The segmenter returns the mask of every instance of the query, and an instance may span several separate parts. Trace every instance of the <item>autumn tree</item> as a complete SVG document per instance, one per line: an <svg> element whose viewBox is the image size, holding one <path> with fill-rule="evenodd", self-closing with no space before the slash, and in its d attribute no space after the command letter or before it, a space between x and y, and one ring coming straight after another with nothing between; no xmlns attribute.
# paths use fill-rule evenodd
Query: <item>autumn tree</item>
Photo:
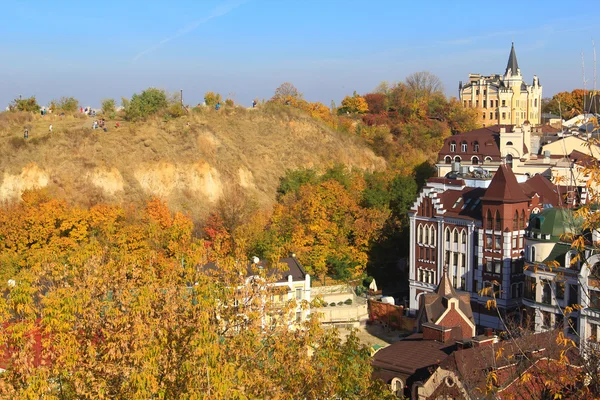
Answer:
<svg viewBox="0 0 600 400"><path fill-rule="evenodd" d="M270 229L279 243L279 247L296 253L299 258L310 271L320 277L330 274L341 279L358 278L364 273L368 258L368 251L371 243L377 236L387 215L386 209L368 208L360 206L362 198L361 194L366 185L361 175L350 174L347 178L334 169L322 177L320 183L307 183L300 186L298 190L284 195L274 207Z"/></svg>
<svg viewBox="0 0 600 400"><path fill-rule="evenodd" d="M354 114L365 114L368 110L368 104L364 98L356 93L356 90L352 96L347 96L342 100L341 105L338 109L338 113L341 114L349 113Z"/></svg>
<svg viewBox="0 0 600 400"><path fill-rule="evenodd" d="M387 111L386 101L387 103L386 95L382 93L369 93L363 96L363 97L367 103L368 108L368 112L372 114L379 114Z"/></svg>
<svg viewBox="0 0 600 400"><path fill-rule="evenodd" d="M204 97L204 101L206 105L207 106L212 107L221 102L222 98L220 94L210 91L205 93Z"/></svg>
<svg viewBox="0 0 600 400"><path fill-rule="evenodd" d="M333 398L392 398L382 383L372 382L369 352L353 335L343 341L335 330L323 330L315 316L294 331L289 330L287 319L296 307L295 300L276 306L270 300L269 275L259 275L249 284L247 280L247 264L235 255L221 255L209 265L204 241L194 239L193 226L188 216L171 212L161 200L154 198L142 209L103 205L81 210L39 192L26 192L22 203L0 206L0 255L2 263L11 262L10 280L0 281L0 365L7 370L0 374L0 398L68 399L95 398L159 399L176 398L297 398L310 399ZM265 324L265 316L278 315Z"/></svg>
<svg viewBox="0 0 600 400"><path fill-rule="evenodd" d="M437 92L443 92L444 89L441 80L435 75L427 71L422 71L420 72L416 72L406 77L405 81L408 88L419 96L430 96Z"/></svg>
<svg viewBox="0 0 600 400"><path fill-rule="evenodd" d="M271 101L279 103L286 104L297 102L297 101L302 99L302 95L292 83L288 82L285 82L279 86L275 91L274 95L271 99Z"/></svg>

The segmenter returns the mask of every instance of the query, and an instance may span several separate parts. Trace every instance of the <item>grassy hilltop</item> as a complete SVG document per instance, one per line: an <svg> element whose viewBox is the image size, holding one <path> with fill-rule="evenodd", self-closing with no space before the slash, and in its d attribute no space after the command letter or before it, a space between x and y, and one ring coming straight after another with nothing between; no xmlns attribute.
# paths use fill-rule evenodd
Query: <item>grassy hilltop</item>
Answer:
<svg viewBox="0 0 600 400"><path fill-rule="evenodd" d="M241 189L261 205L270 205L275 199L276 189L285 170L305 167L324 168L338 162L353 168L372 170L385 168L385 161L373 153L359 138L336 131L309 116L289 107L274 106L262 109L224 108L218 111L207 108L193 111L181 118L165 120L157 117L144 122L129 122L121 120L107 120L108 132L91 129L93 118L78 114L62 116L52 114L44 116L22 113L0 113L0 201L17 201L23 190L45 186L50 193L78 204L87 205L103 201L116 202L138 202L154 195L164 198L172 208L190 212L194 218L202 218L218 199L233 195ZM29 127L29 139L23 140L23 129ZM49 124L53 124L53 133L49 132Z"/></svg>

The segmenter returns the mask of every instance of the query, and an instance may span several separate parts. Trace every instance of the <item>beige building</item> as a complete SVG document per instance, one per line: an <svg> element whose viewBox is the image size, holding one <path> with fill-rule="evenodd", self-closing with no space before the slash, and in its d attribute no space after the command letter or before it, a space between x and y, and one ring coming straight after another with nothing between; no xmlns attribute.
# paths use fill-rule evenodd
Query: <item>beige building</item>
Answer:
<svg viewBox="0 0 600 400"><path fill-rule="evenodd" d="M480 74L470 74L468 84L459 83L459 97L465 107L476 108L479 113L480 122L485 126L498 124L519 125L528 120L533 126L541 124L541 110L542 88L536 75L534 75L532 85L528 85L524 82L523 77L519 68L513 43L504 75L497 74L488 76L484 76Z"/></svg>

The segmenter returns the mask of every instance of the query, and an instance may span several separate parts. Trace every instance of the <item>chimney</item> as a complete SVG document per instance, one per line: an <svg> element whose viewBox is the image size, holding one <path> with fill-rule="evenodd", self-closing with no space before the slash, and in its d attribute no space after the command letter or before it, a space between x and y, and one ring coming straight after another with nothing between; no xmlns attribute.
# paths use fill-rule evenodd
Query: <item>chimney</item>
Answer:
<svg viewBox="0 0 600 400"><path fill-rule="evenodd" d="M484 335L487 337L491 337L493 336L493 332L492 328L485 328L484 331Z"/></svg>

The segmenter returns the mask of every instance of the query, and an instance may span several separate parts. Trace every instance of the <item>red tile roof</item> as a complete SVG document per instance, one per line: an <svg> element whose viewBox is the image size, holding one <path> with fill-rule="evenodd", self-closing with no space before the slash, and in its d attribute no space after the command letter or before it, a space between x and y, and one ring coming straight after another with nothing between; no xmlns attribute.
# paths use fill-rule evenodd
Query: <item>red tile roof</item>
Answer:
<svg viewBox="0 0 600 400"><path fill-rule="evenodd" d="M481 203L476 201L482 196L483 196L486 190L483 188L466 187L461 190L448 190L438 195L444 210L446 210L446 216L453 217L460 217L481 220Z"/></svg>
<svg viewBox="0 0 600 400"><path fill-rule="evenodd" d="M519 184L525 194L531 198L536 194L541 197L541 204L552 204L553 207L557 207L561 205L560 195L555 185L554 185L546 178L541 175L536 175L524 182Z"/></svg>
<svg viewBox="0 0 600 400"><path fill-rule="evenodd" d="M487 157L491 157L495 161L499 161L501 157L499 141L499 134L502 127L508 132L513 131L513 125L494 125L492 126L480 128L475 130L454 135L446 138L442 147L438 154L438 160L444 160L445 156L450 156L454 159L455 156L460 156L462 160L470 160L472 156L476 156L483 160ZM463 141L467 141L467 151L463 153L460 145ZM452 152L449 145L454 141L456 145L456 151ZM475 141L479 144L479 150L475 153L474 148Z"/></svg>
<svg viewBox="0 0 600 400"><path fill-rule="evenodd" d="M385 379L380 369L397 372L406 376L409 376L422 369L438 364L448 357L455 349L455 342L448 343L444 343L433 340L422 340L422 334L414 334L402 340L380 350L375 355L372 364L375 368L374 376L379 378Z"/></svg>
<svg viewBox="0 0 600 400"><path fill-rule="evenodd" d="M523 191L510 167L506 165L500 165L482 199L486 201L500 201L506 203L512 203L529 201L530 199Z"/></svg>

